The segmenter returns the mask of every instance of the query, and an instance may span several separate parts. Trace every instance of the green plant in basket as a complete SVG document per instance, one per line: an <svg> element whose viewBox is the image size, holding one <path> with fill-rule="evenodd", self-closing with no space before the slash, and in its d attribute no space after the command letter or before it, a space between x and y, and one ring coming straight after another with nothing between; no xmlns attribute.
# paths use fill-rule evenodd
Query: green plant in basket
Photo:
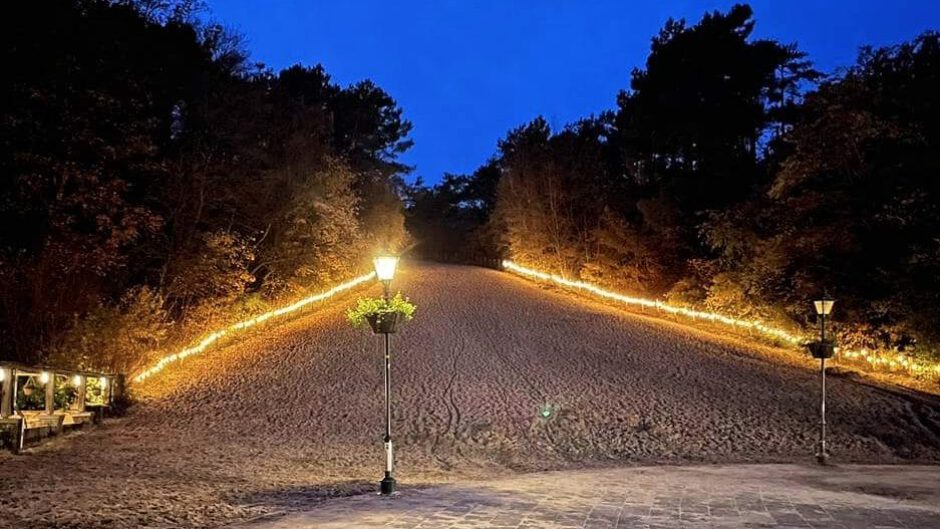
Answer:
<svg viewBox="0 0 940 529"><path fill-rule="evenodd" d="M413 304L399 292L393 297L389 299L379 298L359 298L356 307L347 311L347 318L353 327L361 327L368 322L374 333L395 333L402 323L411 320L417 307Z"/></svg>
<svg viewBox="0 0 940 529"><path fill-rule="evenodd" d="M58 410L70 408L77 398L78 394L78 390L74 387L66 380L60 384L57 380L54 393L54 408Z"/></svg>

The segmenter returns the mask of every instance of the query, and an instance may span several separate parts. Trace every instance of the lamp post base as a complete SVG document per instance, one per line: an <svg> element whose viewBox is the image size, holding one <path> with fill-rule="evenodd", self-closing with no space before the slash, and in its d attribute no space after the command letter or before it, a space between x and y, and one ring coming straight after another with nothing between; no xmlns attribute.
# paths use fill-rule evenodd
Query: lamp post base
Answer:
<svg viewBox="0 0 940 529"><path fill-rule="evenodd" d="M829 454L824 450L820 450L815 456L818 464L823 466L828 465L829 458Z"/></svg>
<svg viewBox="0 0 940 529"><path fill-rule="evenodd" d="M385 477L381 480L380 485L380 493L383 495L390 495L394 493L396 486L396 482L389 472L385 472Z"/></svg>

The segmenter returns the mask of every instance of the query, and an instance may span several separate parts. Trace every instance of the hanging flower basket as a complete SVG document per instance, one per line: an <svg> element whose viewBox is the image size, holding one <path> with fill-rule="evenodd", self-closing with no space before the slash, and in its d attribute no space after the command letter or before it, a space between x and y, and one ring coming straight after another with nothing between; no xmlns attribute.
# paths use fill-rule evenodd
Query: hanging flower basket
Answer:
<svg viewBox="0 0 940 529"><path fill-rule="evenodd" d="M393 334L397 332L404 320L404 315L399 312L381 312L364 316L375 334Z"/></svg>
<svg viewBox="0 0 940 529"><path fill-rule="evenodd" d="M347 311L347 318L354 327L360 327L368 323L375 334L390 334L397 333L403 323L412 319L416 307L399 293L391 299L375 298L363 298L358 300L356 307Z"/></svg>
<svg viewBox="0 0 940 529"><path fill-rule="evenodd" d="M832 340L825 340L823 341L815 341L806 345L813 358L820 359L828 359L834 356L836 343Z"/></svg>

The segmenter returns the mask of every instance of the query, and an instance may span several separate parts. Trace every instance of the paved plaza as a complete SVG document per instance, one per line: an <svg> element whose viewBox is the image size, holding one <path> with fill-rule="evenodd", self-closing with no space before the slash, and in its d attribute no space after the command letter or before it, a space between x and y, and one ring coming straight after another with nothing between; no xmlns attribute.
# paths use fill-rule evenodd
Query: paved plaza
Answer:
<svg viewBox="0 0 940 529"><path fill-rule="evenodd" d="M837 466L825 468L795 465L724 465L720 466L642 467L532 474L502 480L456 484L420 489L406 487L391 499L371 494L327 501L306 512L264 518L236 526L242 529L274 529L384 527L403 529L452 528L572 528L595 529L634 528L652 529L663 528L814 528L917 529L940 528L940 468L928 466Z"/></svg>

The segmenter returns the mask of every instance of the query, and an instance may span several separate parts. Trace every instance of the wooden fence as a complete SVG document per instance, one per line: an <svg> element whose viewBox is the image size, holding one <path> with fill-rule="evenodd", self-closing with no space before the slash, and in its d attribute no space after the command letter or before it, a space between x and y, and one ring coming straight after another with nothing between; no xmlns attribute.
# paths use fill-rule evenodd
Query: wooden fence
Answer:
<svg viewBox="0 0 940 529"><path fill-rule="evenodd" d="M124 379L122 375L59 369L50 367L32 366L0 361L0 445L15 452L27 445L36 443L50 436L57 435L68 429L79 428L88 423L100 422L124 389Z"/></svg>

